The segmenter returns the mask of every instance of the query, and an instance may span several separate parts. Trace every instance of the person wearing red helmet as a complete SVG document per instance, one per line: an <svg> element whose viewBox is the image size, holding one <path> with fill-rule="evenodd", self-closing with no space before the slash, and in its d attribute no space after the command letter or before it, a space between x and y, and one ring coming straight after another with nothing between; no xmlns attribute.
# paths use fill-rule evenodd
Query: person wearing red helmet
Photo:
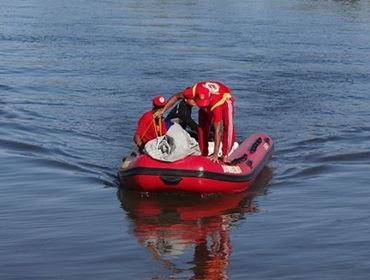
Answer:
<svg viewBox="0 0 370 280"><path fill-rule="evenodd" d="M199 117L198 140L202 155L207 156L208 154L208 138L211 126L213 126L214 130L214 153L209 157L213 162L218 162L218 152L222 143L222 158L225 162L229 152L230 152L235 140L234 113L234 99L229 88L221 82L215 81L203 81L185 89L169 98L162 111L164 111L170 107L179 100L184 99L192 99L200 109L199 112Z"/></svg>
<svg viewBox="0 0 370 280"><path fill-rule="evenodd" d="M155 96L152 100L152 106L153 104L152 110L146 112L140 117L134 137L134 141L140 152L146 143L151 140L164 135L167 131L165 122L163 118L160 110L166 105L166 99L162 96Z"/></svg>

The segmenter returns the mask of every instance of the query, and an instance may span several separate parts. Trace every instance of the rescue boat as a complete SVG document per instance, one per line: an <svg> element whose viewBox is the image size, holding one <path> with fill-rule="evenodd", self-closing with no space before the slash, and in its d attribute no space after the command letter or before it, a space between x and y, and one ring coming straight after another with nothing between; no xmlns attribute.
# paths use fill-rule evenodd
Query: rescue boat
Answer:
<svg viewBox="0 0 370 280"><path fill-rule="evenodd" d="M145 154L137 153L133 153L123 160L118 172L121 188L144 192L166 192L170 191L200 193L232 193L244 191L251 187L259 175L272 157L274 146L272 139L266 133L255 133L244 140L229 156L229 163L222 162L216 163L206 157L191 155L174 162L165 162L156 160Z"/></svg>

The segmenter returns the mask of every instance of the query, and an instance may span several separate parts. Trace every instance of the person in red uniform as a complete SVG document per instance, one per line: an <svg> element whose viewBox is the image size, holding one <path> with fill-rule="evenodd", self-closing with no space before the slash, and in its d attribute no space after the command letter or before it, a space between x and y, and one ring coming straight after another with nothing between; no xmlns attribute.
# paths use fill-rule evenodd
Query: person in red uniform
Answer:
<svg viewBox="0 0 370 280"><path fill-rule="evenodd" d="M166 105L166 99L162 96L155 96L152 101L153 105L152 110L146 112L140 117L134 137L134 141L141 152L145 144L149 141L165 134L167 130L165 122L163 118L160 110Z"/></svg>
<svg viewBox="0 0 370 280"><path fill-rule="evenodd" d="M170 107L180 99L191 99L195 101L196 105L200 108L199 113L199 119L198 138L201 151L204 156L208 156L208 138L211 125L214 129L214 153L208 157L214 162L218 162L218 151L220 150L221 142L222 140L222 160L227 162L227 156L233 145L235 140L234 113L234 99L229 88L221 82L215 81L203 81L185 89L169 98L168 101L162 110L162 112Z"/></svg>

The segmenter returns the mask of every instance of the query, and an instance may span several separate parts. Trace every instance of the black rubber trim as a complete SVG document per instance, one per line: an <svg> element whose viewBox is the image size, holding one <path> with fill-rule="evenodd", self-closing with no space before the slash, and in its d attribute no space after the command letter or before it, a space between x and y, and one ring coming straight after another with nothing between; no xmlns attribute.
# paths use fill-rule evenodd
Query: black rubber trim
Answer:
<svg viewBox="0 0 370 280"><path fill-rule="evenodd" d="M258 166L251 172L244 175L224 174L213 172L206 171L188 170L171 169L157 168L135 167L125 171L119 171L119 177L126 177L138 175L150 175L167 176L188 177L192 177L210 179L224 181L238 182L251 180L265 167L266 163L270 160L274 147L272 146L269 151L264 157Z"/></svg>

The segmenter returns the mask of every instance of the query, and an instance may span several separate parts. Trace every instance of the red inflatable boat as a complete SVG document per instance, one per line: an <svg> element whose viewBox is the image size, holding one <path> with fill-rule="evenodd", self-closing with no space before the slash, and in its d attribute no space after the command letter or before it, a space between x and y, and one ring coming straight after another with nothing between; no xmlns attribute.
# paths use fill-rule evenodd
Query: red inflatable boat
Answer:
<svg viewBox="0 0 370 280"><path fill-rule="evenodd" d="M255 133L242 142L238 147L229 157L230 163L214 163L206 157L192 155L180 160L173 162L164 162L153 159L145 154L132 155L124 160L119 169L119 178L121 186L126 189L131 189L143 192L175 191L180 192L207 193L227 193L240 192L249 188L253 183L271 158L273 150L273 141L269 136L263 133Z"/></svg>

